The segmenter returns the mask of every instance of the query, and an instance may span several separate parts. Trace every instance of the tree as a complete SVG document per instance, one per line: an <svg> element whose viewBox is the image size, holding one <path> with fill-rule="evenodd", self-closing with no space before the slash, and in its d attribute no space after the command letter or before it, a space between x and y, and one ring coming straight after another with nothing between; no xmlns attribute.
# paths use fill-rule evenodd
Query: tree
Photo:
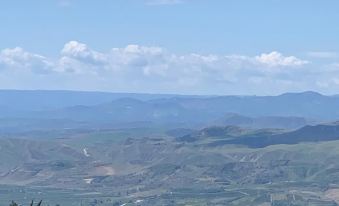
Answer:
<svg viewBox="0 0 339 206"><path fill-rule="evenodd" d="M11 206L17 206L19 205L15 202L13 200L10 205Z"/></svg>

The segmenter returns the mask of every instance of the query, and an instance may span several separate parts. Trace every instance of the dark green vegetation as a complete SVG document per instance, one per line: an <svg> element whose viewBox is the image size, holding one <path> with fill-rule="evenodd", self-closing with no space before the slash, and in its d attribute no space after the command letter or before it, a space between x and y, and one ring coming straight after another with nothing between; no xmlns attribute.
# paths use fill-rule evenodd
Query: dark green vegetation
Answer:
<svg viewBox="0 0 339 206"><path fill-rule="evenodd" d="M330 109L337 105L337 96L330 97L308 92L300 94L289 94L273 97L188 97L164 96L159 99L146 95L139 99L123 98L112 99L110 103L92 102L80 106L62 105L62 107L44 102L44 106L50 105L49 109L32 109L20 107L25 111L13 112L9 109L0 122L0 205L9 205L13 199L19 204L29 205L32 198L37 203L43 199L42 205L124 205L232 205L236 206L261 205L337 205L339 199L339 123L320 123L325 119L336 120L336 109L331 113L317 110L318 104ZM296 108L279 104L270 107L266 106L280 100L295 106L301 104L303 108ZM307 110L310 116L303 115ZM317 119L318 112L322 118ZM287 115L280 116L285 111Z"/></svg>
<svg viewBox="0 0 339 206"><path fill-rule="evenodd" d="M0 140L0 178L1 188L0 199L8 201L14 199L20 202L25 202L30 198L46 200L46 204L82 205L106 205L130 203L130 205L319 205L336 205L339 195L339 141L339 136L332 138L339 126L334 125L308 126L295 131L287 132L280 130L248 130L235 127L211 127L179 137L166 136L159 131L152 133L146 130L129 133L121 131L101 131L79 134L69 134L67 138L42 140L5 138ZM298 141L286 145L267 141L262 145L251 148L242 143L247 139L274 136L271 138L293 138L298 134ZM315 137L319 128L326 139L320 140ZM326 140L328 134L331 138Z"/></svg>

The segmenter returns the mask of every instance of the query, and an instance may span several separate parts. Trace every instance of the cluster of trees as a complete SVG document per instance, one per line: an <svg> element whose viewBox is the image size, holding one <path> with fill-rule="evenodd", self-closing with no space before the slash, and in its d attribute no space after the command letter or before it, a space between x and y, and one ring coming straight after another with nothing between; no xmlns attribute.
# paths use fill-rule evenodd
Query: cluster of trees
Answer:
<svg viewBox="0 0 339 206"><path fill-rule="evenodd" d="M16 202L12 201L10 205L11 206L19 206ZM42 202L42 200L39 202L38 203L36 206L41 206ZM30 206L34 206L34 201L32 201L30 205Z"/></svg>

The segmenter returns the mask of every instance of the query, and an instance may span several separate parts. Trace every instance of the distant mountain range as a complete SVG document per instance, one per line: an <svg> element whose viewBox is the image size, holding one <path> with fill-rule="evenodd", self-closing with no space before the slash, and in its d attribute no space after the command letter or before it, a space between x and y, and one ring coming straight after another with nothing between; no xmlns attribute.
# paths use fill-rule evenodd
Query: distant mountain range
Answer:
<svg viewBox="0 0 339 206"><path fill-rule="evenodd" d="M292 131L280 130L265 129L253 130L248 130L238 127L234 126L216 127L218 126L209 127L199 131L193 131L189 132L184 135L177 137L177 140L183 142L206 142L208 139L208 145L214 147L222 146L227 145L241 145L253 148L260 148L269 146L273 145L290 144L296 144L308 142L319 142L328 141L339 140L339 122L334 122L334 123L314 125L312 126L308 125Z"/></svg>
<svg viewBox="0 0 339 206"><path fill-rule="evenodd" d="M286 116L265 116L253 117L245 116L233 113L229 113L231 114L227 114L223 117L211 123L212 126L220 126L231 125L248 128L279 128L292 129L299 128L306 125L316 123L316 122L302 117Z"/></svg>
<svg viewBox="0 0 339 206"><path fill-rule="evenodd" d="M40 125L39 121L53 120L71 122L73 126L82 125L110 125L116 127L126 126L141 127L155 126L182 127L205 127L209 125L233 125L251 128L287 128L292 129L315 123L326 121L334 121L339 119L339 96L326 96L314 92L288 93L277 96L200 96L153 94L114 93L96 92L61 91L32 91L0 90L0 117L2 121L9 120L13 123L15 119L20 120L21 124L25 120L30 122L34 121Z"/></svg>
<svg viewBox="0 0 339 206"><path fill-rule="evenodd" d="M161 98L169 98L178 96L180 95L154 94L121 93L100 92L84 91L76 91L54 90L0 90L0 109L7 109L23 111L36 111L56 109L61 108L74 106L78 105L91 106L108 102L121 98L134 98L140 100L147 100Z"/></svg>

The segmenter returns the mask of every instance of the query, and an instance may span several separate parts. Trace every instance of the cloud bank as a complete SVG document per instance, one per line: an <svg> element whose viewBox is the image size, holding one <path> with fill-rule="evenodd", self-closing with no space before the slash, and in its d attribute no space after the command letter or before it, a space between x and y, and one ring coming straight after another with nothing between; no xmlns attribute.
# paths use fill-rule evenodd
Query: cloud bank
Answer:
<svg viewBox="0 0 339 206"><path fill-rule="evenodd" d="M104 52L93 50L88 45L75 41L70 41L65 44L58 57L54 58L29 52L20 47L3 49L0 53L0 84L1 88L34 89L60 89L97 90L131 92L189 93L202 94L270 94L288 91L311 90L322 90L326 91L339 88L339 69L337 63L322 65L320 69L315 67L312 61L274 51L253 56L239 55L228 55L210 54L206 55L194 53L184 54L178 54L167 51L165 48L136 45L128 45L122 48L114 48Z"/></svg>

